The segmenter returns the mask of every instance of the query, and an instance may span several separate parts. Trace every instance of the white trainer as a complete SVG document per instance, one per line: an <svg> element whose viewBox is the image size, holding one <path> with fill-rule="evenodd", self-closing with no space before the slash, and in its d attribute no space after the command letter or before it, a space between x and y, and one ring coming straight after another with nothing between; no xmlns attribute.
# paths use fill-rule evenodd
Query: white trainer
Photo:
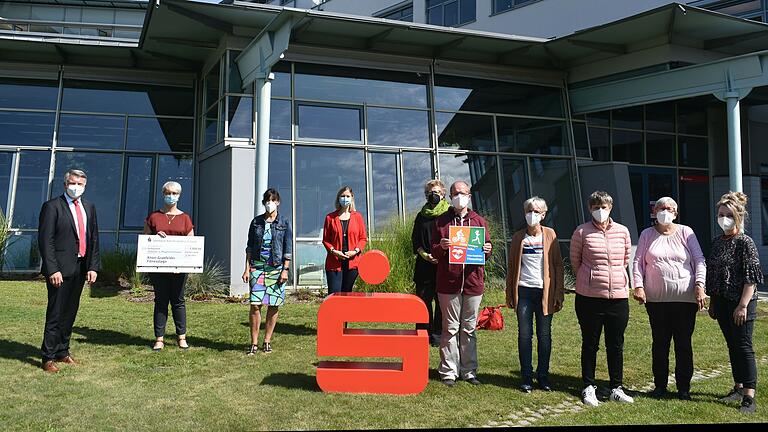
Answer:
<svg viewBox="0 0 768 432"><path fill-rule="evenodd" d="M590 385L585 388L582 392L582 400L584 404L595 407L599 405L598 400L596 396L596 386Z"/></svg>
<svg viewBox="0 0 768 432"><path fill-rule="evenodd" d="M634 399L630 396L626 395L621 387L617 387L612 390L610 396L610 400L626 403L633 403Z"/></svg>

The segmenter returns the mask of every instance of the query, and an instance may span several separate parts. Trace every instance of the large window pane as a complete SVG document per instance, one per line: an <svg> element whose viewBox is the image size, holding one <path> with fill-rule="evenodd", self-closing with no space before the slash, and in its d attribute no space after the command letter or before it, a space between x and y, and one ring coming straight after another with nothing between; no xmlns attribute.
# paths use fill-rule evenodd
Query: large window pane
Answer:
<svg viewBox="0 0 768 432"><path fill-rule="evenodd" d="M124 138L125 117L119 116L81 115L77 114L62 114L60 118L58 146L65 147L105 149L123 149Z"/></svg>
<svg viewBox="0 0 768 432"><path fill-rule="evenodd" d="M142 228L144 224L144 220L149 213L152 194L152 176L154 157L130 156L127 159L127 173L125 177L124 204L122 218L122 228Z"/></svg>
<svg viewBox="0 0 768 432"><path fill-rule="evenodd" d="M436 75L435 80L435 103L437 109L474 111L555 117L563 117L562 90L558 88L506 82L441 75Z"/></svg>
<svg viewBox="0 0 768 432"><path fill-rule="evenodd" d="M570 154L565 128L566 122L502 117L497 117L499 140L499 150L508 152L538 154L562 155Z"/></svg>
<svg viewBox="0 0 768 432"><path fill-rule="evenodd" d="M51 146L52 144L55 117L55 113L18 112L7 111L0 111L0 144L26 146Z"/></svg>
<svg viewBox="0 0 768 432"><path fill-rule="evenodd" d="M10 195L12 172L13 153L7 152L0 152L0 209L5 217L8 215L8 199Z"/></svg>
<svg viewBox="0 0 768 432"><path fill-rule="evenodd" d="M427 181L433 178L432 155L428 153L405 152L402 154L403 172L403 180L406 215L412 215L420 210L425 203L424 186Z"/></svg>
<svg viewBox="0 0 768 432"><path fill-rule="evenodd" d="M191 88L138 84L127 84L111 82L82 81L78 80L65 80L64 85L62 105L62 110L92 112L141 114L149 115L194 116L194 94Z"/></svg>
<svg viewBox="0 0 768 432"><path fill-rule="evenodd" d="M384 226L394 217L399 214L399 197L397 179L398 179L397 168L397 155L393 153L371 153L370 155L372 190L373 195L371 211L374 225L376 228Z"/></svg>
<svg viewBox="0 0 768 432"><path fill-rule="evenodd" d="M117 233L113 232L104 232L100 229L99 236L99 245L100 253L111 252L117 250Z"/></svg>
<svg viewBox="0 0 768 432"><path fill-rule="evenodd" d="M296 98L326 101L333 101L427 108L427 73L403 72L337 67L296 63L295 68L295 86Z"/></svg>
<svg viewBox="0 0 768 432"><path fill-rule="evenodd" d="M57 81L38 80L18 79L0 78L0 107L5 108L40 109L56 110L58 90L58 85Z"/></svg>
<svg viewBox="0 0 768 432"><path fill-rule="evenodd" d="M204 121L204 137L203 148L206 149L212 147L218 142L218 138L221 134L220 131L223 130L223 123L220 119L218 113L218 108L219 104L215 104L206 114Z"/></svg>
<svg viewBox="0 0 768 432"><path fill-rule="evenodd" d="M252 138L253 122L253 98L247 97L228 97L228 138Z"/></svg>
<svg viewBox="0 0 768 432"><path fill-rule="evenodd" d="M367 108L368 143L372 145L379 145L413 147L429 147L429 126L428 111L380 108Z"/></svg>
<svg viewBox="0 0 768 432"><path fill-rule="evenodd" d="M123 251L135 252L137 248L138 238L139 232L121 232L118 239L118 246L122 252Z"/></svg>
<svg viewBox="0 0 768 432"><path fill-rule="evenodd" d="M207 74L204 81L205 89L204 107L208 108L220 98L220 64L218 61Z"/></svg>
<svg viewBox="0 0 768 432"><path fill-rule="evenodd" d="M303 105L299 105L298 110L298 121L299 138L340 141L361 141L361 110L356 108L347 108L323 106Z"/></svg>
<svg viewBox="0 0 768 432"><path fill-rule="evenodd" d="M438 147L455 148L467 150L495 151L496 147L494 141L493 122L493 118L489 116L466 114L444 113L440 112L436 114L438 141Z"/></svg>
<svg viewBox="0 0 768 432"><path fill-rule="evenodd" d="M665 135L661 134L647 133L646 136L646 156L647 164L656 165L667 165L674 166L676 163L676 158L675 135Z"/></svg>
<svg viewBox="0 0 768 432"><path fill-rule="evenodd" d="M270 139L289 140L291 139L291 131L292 127L291 118L291 101L289 100L271 99L270 128Z"/></svg>
<svg viewBox="0 0 768 432"><path fill-rule="evenodd" d="M682 135L678 137L679 159L679 164L681 167L702 168L708 168L708 147L706 138L683 136Z"/></svg>
<svg viewBox="0 0 768 432"><path fill-rule="evenodd" d="M610 150L610 130L606 128L589 127L588 129L591 153L592 159L595 161L611 161Z"/></svg>
<svg viewBox="0 0 768 432"><path fill-rule="evenodd" d="M459 1L458 0L451 2L447 2L443 7L443 22L441 25L450 27L459 24Z"/></svg>
<svg viewBox="0 0 768 432"><path fill-rule="evenodd" d="M575 121L572 125L574 137L574 142L575 146L576 156L579 157L590 158L590 150L587 130L586 123L576 123Z"/></svg>
<svg viewBox="0 0 768 432"><path fill-rule="evenodd" d="M291 147L288 145L284 145L270 144L269 165L270 166L268 184L279 192L280 196L280 200L279 213L292 220L292 202ZM261 197L264 191L257 191L258 196ZM265 208L257 206L260 212Z"/></svg>
<svg viewBox="0 0 768 432"><path fill-rule="evenodd" d="M187 213L192 214L193 208L192 204L194 195L193 186L193 160L191 155L158 155L158 166L156 188L154 192L155 198L154 208L158 209L162 207L164 198L161 189L163 184L168 181L174 181L179 183L182 187L182 192L177 205L179 209Z"/></svg>
<svg viewBox="0 0 768 432"><path fill-rule="evenodd" d="M459 24L463 24L467 23L476 19L476 0L459 0L460 5L460 9Z"/></svg>
<svg viewBox="0 0 768 432"><path fill-rule="evenodd" d="M526 223L524 215L523 203L529 196L527 184L526 168L525 159L504 157L502 160L502 169L505 201L507 217L507 238L511 237L514 232L525 227Z"/></svg>
<svg viewBox="0 0 768 432"><path fill-rule="evenodd" d="M646 129L656 131L675 132L675 106L674 102L664 102L660 103L646 105Z"/></svg>
<svg viewBox="0 0 768 432"><path fill-rule="evenodd" d="M42 203L46 201L48 196L48 180L50 164L50 152L44 151L21 151L19 155L19 167L13 215L13 227L18 228L25 228L36 229L38 224L38 218ZM62 191L61 182L58 182L59 188L54 190L53 195L57 195Z"/></svg>
<svg viewBox="0 0 768 432"><path fill-rule="evenodd" d="M5 263L5 270L39 270L41 261L37 239L37 232L24 232L20 235L14 236L13 241L6 252Z"/></svg>
<svg viewBox="0 0 768 432"><path fill-rule="evenodd" d="M571 161L563 159L549 159L531 158L530 163L532 187L532 194L537 195L545 199L548 205L548 209L544 224L554 228L561 239L569 239L571 234L577 225L577 213L574 200L573 175L571 168Z"/></svg>
<svg viewBox="0 0 768 432"><path fill-rule="evenodd" d="M600 112L587 113L585 116L589 126L606 126L606 127L610 125L610 111L604 111Z"/></svg>
<svg viewBox="0 0 768 432"><path fill-rule="evenodd" d="M703 98L697 98L695 99L682 100L677 103L678 117L678 132L688 134L707 135L707 125L706 102Z"/></svg>
<svg viewBox="0 0 768 432"><path fill-rule="evenodd" d="M639 132L618 130L612 130L613 144L613 160L639 164L644 163L643 152L643 133Z"/></svg>
<svg viewBox="0 0 768 432"><path fill-rule="evenodd" d="M627 107L613 110L612 115L613 127L618 128L643 129L643 106L636 106L634 107Z"/></svg>
<svg viewBox="0 0 768 432"><path fill-rule="evenodd" d="M62 182L64 173L69 169L76 168L86 172L88 179L84 198L95 204L98 218L99 228L109 230L117 229L120 204L120 186L122 182L122 154L108 154L88 152L56 152L56 173L54 178L53 197L63 192Z"/></svg>
<svg viewBox="0 0 768 432"><path fill-rule="evenodd" d="M488 219L489 223L502 224L501 213L500 189L498 181L496 157L481 155L466 155L440 154L439 159L441 179L449 190L451 183L459 180L467 182L471 187L472 194L471 201L471 207L476 211Z"/></svg>
<svg viewBox="0 0 768 432"><path fill-rule="evenodd" d="M364 156L361 150L307 147L297 146L295 151L296 159L296 194L297 236L310 237L321 237L321 231L325 215L330 212L335 210L335 202L336 194L341 187L346 185L351 187L354 193L357 211L361 212L365 221L367 199L365 188Z"/></svg>
<svg viewBox="0 0 768 432"><path fill-rule="evenodd" d="M159 118L146 118L130 117L128 120L128 129L127 148L130 150L144 150L166 152L170 151L177 152L192 152L193 132L194 120Z"/></svg>
<svg viewBox="0 0 768 432"><path fill-rule="evenodd" d="M320 241L312 242L297 242L295 255L297 274L297 285L304 287L317 287L326 286L325 275L325 260L327 252Z"/></svg>

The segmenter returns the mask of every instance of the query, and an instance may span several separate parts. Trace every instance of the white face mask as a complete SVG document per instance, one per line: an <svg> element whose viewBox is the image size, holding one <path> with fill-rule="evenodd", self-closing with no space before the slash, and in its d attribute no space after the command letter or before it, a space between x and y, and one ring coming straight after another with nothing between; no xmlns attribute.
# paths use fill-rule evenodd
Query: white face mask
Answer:
<svg viewBox="0 0 768 432"><path fill-rule="evenodd" d="M597 223L602 223L608 220L610 214L610 210L600 208L591 212L592 215L595 221L599 222Z"/></svg>
<svg viewBox="0 0 768 432"><path fill-rule="evenodd" d="M462 210L466 208L468 206L469 202L469 196L463 194L459 194L455 196L454 196L451 201L453 206L456 210Z"/></svg>
<svg viewBox="0 0 768 432"><path fill-rule="evenodd" d="M74 200L74 199L78 199L84 192L85 188L85 186L84 186L73 184L69 185L67 185L66 192L69 197Z"/></svg>
<svg viewBox="0 0 768 432"><path fill-rule="evenodd" d="M662 225L667 225L672 223L675 218L675 214L667 210L662 210L664 211L657 212L656 217L658 223Z"/></svg>
<svg viewBox="0 0 768 432"><path fill-rule="evenodd" d="M264 204L265 208L268 213L272 213L276 210L278 205L276 202L272 201L268 201L268 202Z"/></svg>
<svg viewBox="0 0 768 432"><path fill-rule="evenodd" d="M528 225L528 226L533 227L537 225L541 222L542 218L541 214L532 211L525 214L525 218Z"/></svg>
<svg viewBox="0 0 768 432"><path fill-rule="evenodd" d="M735 221L732 217L722 216L717 218L717 222L723 231L728 231L732 230L735 225Z"/></svg>

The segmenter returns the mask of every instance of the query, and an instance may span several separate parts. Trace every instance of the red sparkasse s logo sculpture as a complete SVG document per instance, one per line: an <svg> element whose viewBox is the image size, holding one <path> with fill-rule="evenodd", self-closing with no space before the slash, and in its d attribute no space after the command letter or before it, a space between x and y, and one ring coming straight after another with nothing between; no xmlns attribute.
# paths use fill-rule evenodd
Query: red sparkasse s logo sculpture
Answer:
<svg viewBox="0 0 768 432"><path fill-rule="evenodd" d="M428 313L425 305L419 297L409 294L387 293L353 293L338 293L328 296L321 305L318 312L317 353L319 357L399 357L401 362L343 361L320 361L317 370L317 384L325 392L398 394L417 394L423 391L428 382L429 350L427 330L365 329L345 328L345 323L358 322L428 323ZM359 264L359 275L366 283L379 284L385 280L391 268L385 254L378 250L372 250L363 255Z"/></svg>

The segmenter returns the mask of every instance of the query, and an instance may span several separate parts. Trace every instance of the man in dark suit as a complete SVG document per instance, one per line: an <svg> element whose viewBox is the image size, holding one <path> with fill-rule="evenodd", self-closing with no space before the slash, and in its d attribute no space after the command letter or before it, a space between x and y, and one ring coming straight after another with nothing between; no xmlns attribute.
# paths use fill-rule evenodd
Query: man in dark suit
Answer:
<svg viewBox="0 0 768 432"><path fill-rule="evenodd" d="M42 206L39 219L38 234L38 243L42 261L41 273L46 277L48 296L48 302L42 347L42 367L44 371L54 373L59 371L56 363L76 364L69 351L70 339L83 287L86 281L90 284L95 282L100 266L98 229L95 205L81 199L87 180L86 174L81 170L71 169L64 176L65 193L46 202Z"/></svg>

